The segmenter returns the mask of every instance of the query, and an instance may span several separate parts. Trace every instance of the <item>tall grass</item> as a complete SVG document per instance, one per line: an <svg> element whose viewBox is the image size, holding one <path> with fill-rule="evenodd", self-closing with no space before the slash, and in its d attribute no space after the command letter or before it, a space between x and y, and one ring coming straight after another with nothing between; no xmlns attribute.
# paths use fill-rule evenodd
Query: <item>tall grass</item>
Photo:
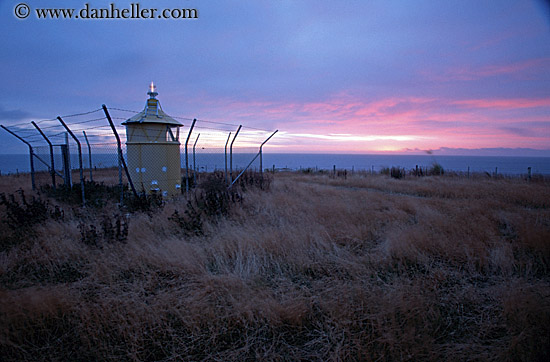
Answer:
<svg viewBox="0 0 550 362"><path fill-rule="evenodd" d="M115 360L142 361L201 360L246 360L483 361L546 361L550 350L550 185L513 180L462 180L449 177L392 179L388 176L349 176L345 179L291 173L275 175L268 190L249 186L223 215L200 210L201 233L187 233L173 216L176 210L181 217L190 206L185 198L170 200L150 213L136 212L124 214L128 229L125 239L109 238L101 230L106 215L114 221L121 212L112 202L97 210L59 204L65 214L63 219L48 218L34 228L34 234L0 253L0 350L3 360ZM98 229L95 245L83 238L81 225Z"/></svg>

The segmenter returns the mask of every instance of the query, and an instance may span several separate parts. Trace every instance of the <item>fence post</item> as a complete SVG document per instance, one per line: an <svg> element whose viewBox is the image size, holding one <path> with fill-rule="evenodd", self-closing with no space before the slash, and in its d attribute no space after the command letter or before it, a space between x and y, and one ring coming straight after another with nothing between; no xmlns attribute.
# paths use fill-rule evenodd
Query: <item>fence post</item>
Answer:
<svg viewBox="0 0 550 362"><path fill-rule="evenodd" d="M230 179L231 185L233 184L233 180L232 176L233 166L232 168L233 163L232 152L233 145L235 141L235 140L239 133L242 127L240 124L234 136L230 146Z"/></svg>
<svg viewBox="0 0 550 362"><path fill-rule="evenodd" d="M188 197L189 187L189 181L188 162L188 143L195 124L197 120L193 119L185 144L185 154L186 174L186 197Z"/></svg>
<svg viewBox="0 0 550 362"><path fill-rule="evenodd" d="M89 157L89 167L90 181L93 181L92 170L92 160L91 147L85 131L83 131L83 134L85 138L87 144Z"/></svg>
<svg viewBox="0 0 550 362"><path fill-rule="evenodd" d="M122 205L124 197L124 191L122 175L123 166L122 165L123 156L121 146L117 144L117 155L118 175L119 180L120 196L120 204Z"/></svg>
<svg viewBox="0 0 550 362"><path fill-rule="evenodd" d="M260 156L259 154L260 160L260 172L262 183L263 181L263 153L262 149L264 144L268 142L278 131L279 130L275 130L260 146L260 152L259 150Z"/></svg>
<svg viewBox="0 0 550 362"><path fill-rule="evenodd" d="M228 188L229 190L233 185L233 184L237 182L238 180L256 159L257 158L259 157L260 152L258 152L255 156L249 163L237 176L231 183Z"/></svg>
<svg viewBox="0 0 550 362"><path fill-rule="evenodd" d="M34 154L33 149L30 143L24 140L24 139L8 129L8 128L2 125L0 125L3 129L17 138L28 146L29 150L30 160L31 176L31 180L32 190L34 191L36 188L35 182L34 161Z"/></svg>
<svg viewBox="0 0 550 362"><path fill-rule="evenodd" d="M31 180L32 190L35 190L36 188L35 179L34 160L34 154L32 146L29 145L30 160L31 176Z"/></svg>
<svg viewBox="0 0 550 362"><path fill-rule="evenodd" d="M235 179L236 180L232 180L231 183L228 188L231 188L233 185L244 173L261 154L263 145L273 137L274 134L278 132L278 130L277 130L271 135L261 144L260 149L253 159L249 162L249 163L238 175Z"/></svg>
<svg viewBox="0 0 550 362"><path fill-rule="evenodd" d="M84 181L83 170L81 145L78 139L72 132L62 119L62 118L58 116L57 118L65 129L66 129L73 138L77 144L78 148L79 160L79 170L80 174L81 192L82 199L83 205L84 207L86 204L85 198Z"/></svg>
<svg viewBox="0 0 550 362"><path fill-rule="evenodd" d="M50 160L51 166L50 164L51 169L50 170L52 181L52 187L55 191L56 188L55 173L54 161L53 146L49 139L47 137L34 121L31 121L31 123L39 132L46 141L48 143L50 152Z"/></svg>
<svg viewBox="0 0 550 362"><path fill-rule="evenodd" d="M227 140L225 146L225 175L224 173L226 184L229 185L228 176L227 158L227 146L229 142L229 140L231 136L231 132L229 132Z"/></svg>
<svg viewBox="0 0 550 362"><path fill-rule="evenodd" d="M193 148L193 171L194 185L196 185L196 174L197 170L195 157L195 153L196 145L200 136L200 133L199 133L194 143Z"/></svg>
<svg viewBox="0 0 550 362"><path fill-rule="evenodd" d="M68 187L72 187L72 177L71 173L70 154L69 150L68 135L66 131L65 133L65 144L60 145L61 149L63 168L63 174L64 184L68 186Z"/></svg>
<svg viewBox="0 0 550 362"><path fill-rule="evenodd" d="M129 183L135 197L138 197L138 195L135 188L130 175L125 161L123 157L120 138L113 123L109 113L106 106L103 103L102 107L109 123L117 141L118 150L119 158L119 163L122 163L123 166ZM121 194L123 191L121 186L121 188Z"/></svg>

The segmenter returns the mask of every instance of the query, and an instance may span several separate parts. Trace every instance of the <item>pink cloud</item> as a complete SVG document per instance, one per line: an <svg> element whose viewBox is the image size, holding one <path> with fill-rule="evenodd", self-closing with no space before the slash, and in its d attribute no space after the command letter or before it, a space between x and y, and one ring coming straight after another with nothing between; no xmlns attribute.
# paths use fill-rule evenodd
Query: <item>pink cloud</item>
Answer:
<svg viewBox="0 0 550 362"><path fill-rule="evenodd" d="M453 99L429 97L395 97L367 100L348 94L340 94L321 102L291 102L287 103L262 101L240 102L236 103L229 100L209 101L210 113L206 119L224 122L237 122L254 127L273 129L277 128L281 132L270 142L270 146L291 151L324 152L377 152L417 148L421 149L447 147L461 148L514 147L547 148L550 143L547 130L549 118L540 114L541 108L550 110L550 98Z"/></svg>
<svg viewBox="0 0 550 362"><path fill-rule="evenodd" d="M515 99L481 99L459 100L451 102L456 105L463 106L469 108L482 108L505 109L520 109L525 108L546 107L550 107L550 98L535 99L521 98L517 98Z"/></svg>
<svg viewBox="0 0 550 362"><path fill-rule="evenodd" d="M489 65L478 67L460 67L450 69L442 75L435 75L430 72L425 72L425 75L437 81L442 81L461 80L465 81L476 80L494 76L509 75L522 78L528 77L530 71L535 71L540 72L544 69L550 70L550 58L538 58L507 64Z"/></svg>

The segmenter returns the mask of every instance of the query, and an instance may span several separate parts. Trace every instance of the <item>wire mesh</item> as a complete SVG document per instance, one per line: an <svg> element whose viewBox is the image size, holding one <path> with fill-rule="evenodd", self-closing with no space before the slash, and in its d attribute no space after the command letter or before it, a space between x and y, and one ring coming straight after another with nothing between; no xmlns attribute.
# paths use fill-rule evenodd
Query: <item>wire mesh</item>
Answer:
<svg viewBox="0 0 550 362"><path fill-rule="evenodd" d="M258 154L261 144L272 132L265 130L243 126L235 138L239 125L228 123L205 120L195 120L195 126L190 133L191 117L171 116L183 125L177 130L173 128L165 137L174 137L179 143L180 165L180 176L184 177L188 174L193 177L201 173L226 170L233 180L244 169L259 171L261 162ZM52 155L53 151L53 167L56 183L72 182L79 183L80 160L77 142L57 118L35 121L36 127L30 123L21 123L7 127L33 147L34 169L38 185L51 183ZM108 184L128 183L126 175L119 166L118 149L116 139L103 109L99 109L62 116L61 117L80 145L84 181L91 180ZM109 114L120 137L123 157L128 162L126 127L121 124L141 111L113 107L108 109ZM71 171L71 180L66 180L65 165L63 154L63 148L67 148L68 161ZM151 136L160 130L157 124L150 125L144 124L140 128ZM163 162L162 153L157 154L159 158L149 161L154 164ZM146 170L137 168L130 171L130 175ZM146 190L146 185L137 185L136 188ZM154 145L156 141L151 139L150 144ZM162 181L162 174L156 178ZM52 144L51 151L48 141ZM187 150L185 144L188 138Z"/></svg>

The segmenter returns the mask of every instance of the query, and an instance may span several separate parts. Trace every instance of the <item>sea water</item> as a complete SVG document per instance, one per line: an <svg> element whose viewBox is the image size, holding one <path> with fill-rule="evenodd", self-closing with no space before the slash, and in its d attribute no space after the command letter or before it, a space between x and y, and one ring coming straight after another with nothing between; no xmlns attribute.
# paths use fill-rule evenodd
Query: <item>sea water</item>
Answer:
<svg viewBox="0 0 550 362"><path fill-rule="evenodd" d="M297 170L309 168L331 170L335 165L337 169L371 170L377 172L386 167L401 167L407 169L414 169L417 165L424 168L429 167L436 163L441 165L446 170L465 172L484 172L515 175L527 173L527 168L531 167L532 173L545 174L550 174L550 157L512 157L490 156L445 156L429 155L331 154L287 154L263 153L262 168L269 168ZM224 170L226 166L225 155L221 153L196 153L194 167L192 155L188 155L187 164L190 169L195 168L200 171ZM19 172L30 172L30 167L29 155L19 154L12 155L0 154L0 171L2 175ZM231 164L228 156L227 167L235 170L245 168L249 163L252 169L258 170L260 166L260 161L256 154L240 153L235 153ZM117 167L118 163L116 154L94 154L92 158L92 167L102 168L109 167ZM49 163L49 157L42 155L40 160L35 158L34 165L36 171L47 171L47 166L43 163ZM73 168L78 168L78 155L71 155L71 164ZM84 169L89 167L88 154L83 154L83 161ZM57 169L61 168L60 156L56 156L54 160ZM185 158L182 153L182 168L186 167Z"/></svg>

